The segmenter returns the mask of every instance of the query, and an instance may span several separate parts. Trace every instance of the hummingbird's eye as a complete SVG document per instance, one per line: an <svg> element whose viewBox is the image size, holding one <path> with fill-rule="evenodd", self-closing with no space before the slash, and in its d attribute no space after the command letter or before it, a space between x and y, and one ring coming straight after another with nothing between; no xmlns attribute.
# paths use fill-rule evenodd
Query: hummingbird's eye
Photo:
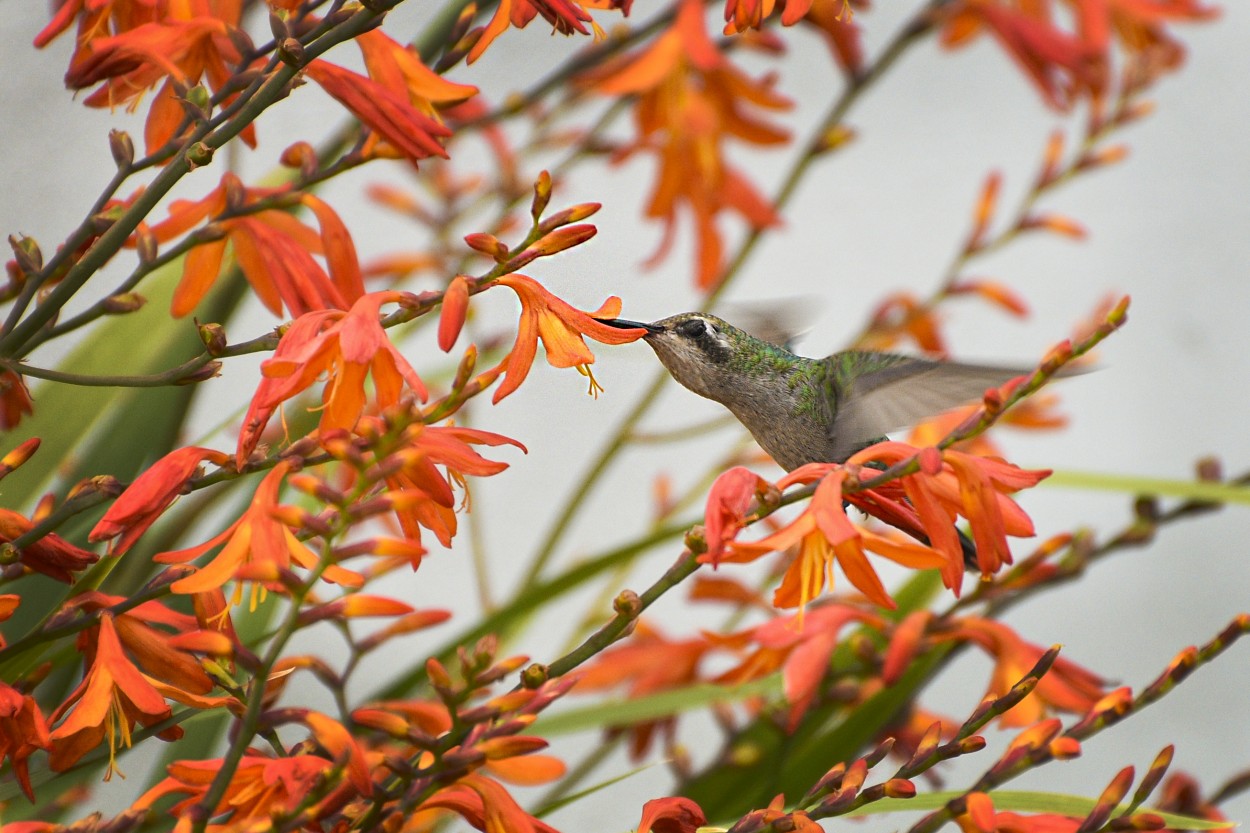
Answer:
<svg viewBox="0 0 1250 833"><path fill-rule="evenodd" d="M695 318L680 323L676 328L677 332L681 335L688 338L697 339L702 337L708 334L708 325L701 319Z"/></svg>

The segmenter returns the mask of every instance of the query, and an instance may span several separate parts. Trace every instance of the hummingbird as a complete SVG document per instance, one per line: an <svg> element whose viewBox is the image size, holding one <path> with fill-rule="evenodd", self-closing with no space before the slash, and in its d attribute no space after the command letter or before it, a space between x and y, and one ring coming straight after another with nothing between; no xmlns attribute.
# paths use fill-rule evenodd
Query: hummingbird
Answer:
<svg viewBox="0 0 1250 833"><path fill-rule="evenodd" d="M615 327L645 329L644 338L673 378L694 393L724 405L749 431L756 441L787 472L810 462L841 463L857 451L884 439L886 434L983 396L986 390L1033 371L1028 368L956 363L884 352L848 349L817 360L797 355L786 348L754 336L711 314L689 311L648 324L619 318L603 322ZM975 567L975 551L970 540L960 533L966 561Z"/></svg>
<svg viewBox="0 0 1250 833"><path fill-rule="evenodd" d="M845 350L819 360L799 356L781 346L759 339L715 316L692 311L649 323L617 319L604 321L613 327L646 329L645 339L674 379L694 393L723 404L747 428L760 446L787 472L810 462L840 463L859 450L885 438L885 434L981 397L986 390L1033 371L1029 368L966 364L875 351Z"/></svg>

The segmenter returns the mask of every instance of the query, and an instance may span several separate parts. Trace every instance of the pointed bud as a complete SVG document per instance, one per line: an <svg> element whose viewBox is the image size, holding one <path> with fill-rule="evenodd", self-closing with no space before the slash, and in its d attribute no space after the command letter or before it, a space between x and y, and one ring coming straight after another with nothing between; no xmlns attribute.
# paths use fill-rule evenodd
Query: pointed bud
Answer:
<svg viewBox="0 0 1250 833"><path fill-rule="evenodd" d="M965 254L975 252L983 246L985 237L996 208L1002 177L1000 172L995 171L988 176L982 190L974 215L974 223L964 250Z"/></svg>
<svg viewBox="0 0 1250 833"><path fill-rule="evenodd" d="M550 216L541 222L538 227L541 232L545 234L553 230L570 223L578 222L592 216L600 210L602 204L595 202L589 202L576 205Z"/></svg>
<svg viewBox="0 0 1250 833"><path fill-rule="evenodd" d="M33 238L26 236L10 235L8 239L11 247L15 255L15 259L22 272L28 275L38 274L42 268L43 262L42 253L37 243Z"/></svg>
<svg viewBox="0 0 1250 833"><path fill-rule="evenodd" d="M597 228L591 224L580 224L563 227L550 232L527 248L524 253L535 251L540 256L549 256L581 244L597 235Z"/></svg>
<svg viewBox="0 0 1250 833"><path fill-rule="evenodd" d="M0 458L0 479L15 470L31 458L38 448L41 442L40 438L34 437L26 440Z"/></svg>
<svg viewBox="0 0 1250 833"><path fill-rule="evenodd" d="M140 263L146 266L152 264L159 255L159 245L155 236L146 224L142 224L136 231L134 236L136 252Z"/></svg>
<svg viewBox="0 0 1250 833"><path fill-rule="evenodd" d="M1058 177L1065 144L1065 138L1062 131L1055 131L1050 136L1045 153L1042 168L1035 185L1035 190L1041 190L1052 184Z"/></svg>
<svg viewBox="0 0 1250 833"><path fill-rule="evenodd" d="M509 248L490 233L471 233L464 237L465 243L472 249L492 257L497 262L502 262L508 258Z"/></svg>
<svg viewBox="0 0 1250 833"><path fill-rule="evenodd" d="M205 166L211 163L214 153L214 149L203 142L199 141L194 143L185 151L185 155L189 169L192 170Z"/></svg>
<svg viewBox="0 0 1250 833"><path fill-rule="evenodd" d="M298 141L287 147L280 156L280 163L284 166L299 170L306 180L316 173L318 166L318 157L316 151L308 142Z"/></svg>
<svg viewBox="0 0 1250 833"><path fill-rule="evenodd" d="M211 94L207 87L202 84L197 84L186 92L184 99L187 108L191 110L193 116L198 116L206 119L211 111Z"/></svg>
<svg viewBox="0 0 1250 833"><path fill-rule="evenodd" d="M124 314L136 311L144 306L146 299L143 295L135 292L128 292L110 296L103 301L101 307L108 314Z"/></svg>
<svg viewBox="0 0 1250 833"><path fill-rule="evenodd" d="M466 319L469 299L469 284L465 276L457 275L449 285L443 296L438 332L438 345L445 352L449 352L456 341Z"/></svg>
<svg viewBox="0 0 1250 833"><path fill-rule="evenodd" d="M213 357L220 357L226 349L228 342L222 325L218 323L207 323L198 325L198 334L209 355Z"/></svg>
<svg viewBox="0 0 1250 833"><path fill-rule="evenodd" d="M109 132L109 143L112 156L117 168L121 171L128 171L133 163L135 152L133 142L128 133L114 129Z"/></svg>
<svg viewBox="0 0 1250 833"><path fill-rule="evenodd" d="M547 170L542 170L534 183L534 195L531 205L531 215L535 224L538 224L542 215L549 203L552 192L552 180L550 174Z"/></svg>
<svg viewBox="0 0 1250 833"><path fill-rule="evenodd" d="M289 37L279 42L277 50L277 55L282 62L294 68L299 69L303 67L307 61L303 44L297 38Z"/></svg>
<svg viewBox="0 0 1250 833"><path fill-rule="evenodd" d="M219 376L223 363L217 360L213 360L205 364L194 371L178 378L174 382L175 385L185 385L196 384Z"/></svg>
<svg viewBox="0 0 1250 833"><path fill-rule="evenodd" d="M269 15L269 26L275 42L279 42L291 36L291 32L284 17L280 15L271 8Z"/></svg>

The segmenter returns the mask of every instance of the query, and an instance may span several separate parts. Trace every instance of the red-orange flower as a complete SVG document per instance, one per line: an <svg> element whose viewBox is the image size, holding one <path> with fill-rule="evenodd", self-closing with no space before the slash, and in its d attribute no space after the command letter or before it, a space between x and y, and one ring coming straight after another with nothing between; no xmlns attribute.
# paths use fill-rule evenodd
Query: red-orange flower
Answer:
<svg viewBox="0 0 1250 833"><path fill-rule="evenodd" d="M682 0L672 27L640 53L608 65L587 80L594 91L611 96L638 95L635 116L639 136L632 148L656 153L659 164L658 179L646 210L647 216L663 220L666 233L655 258L665 255L674 233L678 212L687 209L693 220L698 241L695 272L699 288L709 289L720 279L723 257L721 234L716 223L725 210L735 211L753 228L763 228L780 222L770 203L724 161L723 144L731 137L760 147L786 142L788 133L745 112L749 106L774 111L790 108L790 102L773 91L771 81L753 82L723 56L706 33L703 4L697 0Z"/></svg>
<svg viewBox="0 0 1250 833"><path fill-rule="evenodd" d="M892 609L896 607L864 553L869 550L912 569L942 568L947 558L932 548L913 542L895 540L854 525L845 513L842 489L848 473L842 468L827 464L810 464L793 471L776 484L781 490L792 484L820 481L811 500L800 515L787 526L759 541L730 543L724 561L739 562L753 561L768 553L798 545L798 555L790 565L774 595L774 604L780 607L804 607L833 582L833 564L837 561L849 581L873 603Z"/></svg>
<svg viewBox="0 0 1250 833"><path fill-rule="evenodd" d="M647 801L644 805L642 815L636 833L694 833L699 828L707 824L706 816L695 801L683 797L667 797Z"/></svg>
<svg viewBox="0 0 1250 833"><path fill-rule="evenodd" d="M883 627L884 623L879 617L859 607L841 604L824 604L808 609L805 613L792 616L779 616L736 637L733 641L755 646L754 650L739 664L717 678L717 682L739 684L767 676L779 668L783 669L784 694L790 707L787 726L792 732L814 700L829 669L832 655L838 643L841 630L852 623L865 624L877 628Z"/></svg>
<svg viewBox="0 0 1250 833"><path fill-rule="evenodd" d="M278 758L265 757L259 754L247 754L242 757L221 800L211 811L211 817L240 824L250 821L268 821L275 815L293 810L307 800L321 780L336 770L336 762L319 755L307 754ZM135 809L147 809L167 795L187 795L169 810L175 817L203 799L224 763L219 759L199 761L184 760L168 765L169 776L149 790L133 804ZM319 810L339 808L357 792L349 779L343 779L336 788L309 808L313 818L318 817Z"/></svg>
<svg viewBox="0 0 1250 833"><path fill-rule="evenodd" d="M314 384L323 373L327 376L322 396L323 408L319 428L323 432L335 429L350 430L367 407L366 377L372 376L374 387L373 401L380 410L398 404L405 388L423 402L428 394L419 376L397 348L390 342L380 320L380 306L401 301L406 295L395 290L364 294L347 312L328 310L309 312L296 319L282 337L273 356L262 364L263 379L252 399L239 440L236 458L240 468L258 441L261 433L277 406Z"/></svg>
<svg viewBox="0 0 1250 833"><path fill-rule="evenodd" d="M1099 676L1066 658L1058 657L1033 692L1001 717L1003 726L1029 726L1043 719L1051 709L1074 713L1085 713L1104 696L1105 683ZM1005 694L1032 669L1045 651L1042 647L1026 642L1008 626L992 620L969 616L959 618L951 629L933 634L933 638L942 641L967 641L978 646L994 659L995 664L987 694L997 696Z"/></svg>
<svg viewBox="0 0 1250 833"><path fill-rule="evenodd" d="M305 67L304 72L404 157L415 165L419 160L433 156L447 158L447 153L438 140L451 136L451 131L440 122L413 107L407 94L395 91L367 77L322 60L316 60Z"/></svg>
<svg viewBox="0 0 1250 833"><path fill-rule="evenodd" d="M707 558L714 564L719 563L727 543L733 540L745 525L745 513L761 495L774 490L772 485L747 468L736 466L719 475L709 491L705 507L704 536Z"/></svg>
<svg viewBox="0 0 1250 833"><path fill-rule="evenodd" d="M629 698L637 698L672 689L685 687L700 680L699 667L704 656L718 646L701 637L685 640L672 640L642 620L628 643L607 649L593 662L580 671L576 691L580 693L611 688L626 683ZM676 725L675 716L631 726L630 754L635 760L645 755L657 733L672 741Z"/></svg>
<svg viewBox="0 0 1250 833"><path fill-rule="evenodd" d="M378 29L355 36L354 41L361 51L369 77L387 89L407 96L411 105L432 118L439 120L438 107L455 105L466 101L479 93L477 87L453 82L432 71L425 65L412 47L397 42Z"/></svg>
<svg viewBox="0 0 1250 833"><path fill-rule="evenodd" d="M9 760L14 774L25 795L33 803L35 799L28 769L28 757L37 750L49 748L51 744L48 728L43 715L33 697L23 693L0 681L0 761Z"/></svg>
<svg viewBox="0 0 1250 833"><path fill-rule="evenodd" d="M923 531L935 549L947 556L942 578L947 587L957 591L964 572L962 550L953 524L958 515L968 519L977 551L978 567L983 574L992 574L1013 561L1006 536L1027 537L1035 534L1031 519L1008 495L1037 484L1051 473L1047 470L1025 470L998 459L974 456L950 449L940 452L933 448L921 450L900 442L882 442L863 450L847 460L848 466L873 462L889 466L920 455L921 471L872 490L862 491L848 497L857 507L907 531ZM861 477L870 478L877 473L872 469L861 470Z"/></svg>
<svg viewBox="0 0 1250 833"><path fill-rule="evenodd" d="M496 38L509 27L523 28L539 14L552 26L554 32L566 35L577 33L585 35L593 32L597 39L604 37L603 31L587 12L587 8L622 10L623 15L628 16L633 0L501 0L493 16L468 54L468 63L476 61Z"/></svg>
<svg viewBox="0 0 1250 833"><path fill-rule="evenodd" d="M396 516L406 537L417 542L421 541L420 526L431 530L443 546L449 547L457 529L457 521L454 509L455 499L449 478L463 485L465 476L491 476L509 467L507 463L487 459L474 450L473 445L498 446L508 444L526 451L525 446L515 440L500 434L460 426L427 426L418 424L406 429L406 446L392 456L402 462L402 468L386 478L388 487L398 491L417 490L429 498L396 508ZM438 470L440 466L447 472L446 476ZM411 564L415 570L419 562Z"/></svg>
<svg viewBox="0 0 1250 833"><path fill-rule="evenodd" d="M438 791L419 806L415 815L410 821L418 830L423 829L422 824L435 814L430 811L448 810L458 814L473 826L487 833L515 833L519 831L532 831L536 833L559 833L555 829L525 812L507 790L496 781L475 773L469 773L453 784Z"/></svg>
<svg viewBox="0 0 1250 833"><path fill-rule="evenodd" d="M186 563L224 543L224 547L214 558L192 575L171 583L174 593L189 594L210 592L237 578L263 582L276 582L279 570L289 570L293 562L304 568L317 566L318 556L296 538L290 528L275 516L280 486L290 470L289 464L283 461L263 479L243 516L219 535L195 547L158 554L154 559L160 563ZM358 574L335 565L328 565L321 575L326 581L349 586L360 586L362 579ZM242 583L236 586L234 603L241 601Z"/></svg>
<svg viewBox="0 0 1250 833"><path fill-rule="evenodd" d="M109 766L104 780L109 780L116 768L115 756L118 743L128 747L131 742L131 733L136 722L149 727L172 717L172 711L162 695L125 655L114 626L112 614L101 615L89 669L83 681L52 716L54 721L72 708L68 717L49 735L53 745L49 764L54 771L64 771L107 738L109 747ZM160 732L161 738L172 739L181 735L180 727L175 726Z"/></svg>
<svg viewBox="0 0 1250 833"><path fill-rule="evenodd" d="M74 573L85 569L98 560L99 555L74 546L54 533L50 533L21 548L18 553L19 562L27 568L66 583L72 583L75 578ZM0 508L0 542L10 543L33 529L35 525L29 519L11 510Z"/></svg>
<svg viewBox="0 0 1250 833"><path fill-rule="evenodd" d="M23 378L11 370L6 369L0 372L0 431L8 431L17 427L24 415L33 414L33 401Z"/></svg>
<svg viewBox="0 0 1250 833"><path fill-rule="evenodd" d="M229 243L236 262L259 299L274 315L280 315L285 307L293 316L320 309L346 309L364 294L363 280L354 244L344 223L328 204L313 195L301 194L297 199L316 216L319 231L304 224L286 210L268 209L246 213L246 207L284 195L286 188L246 188L233 173L226 172L217 188L198 201L177 200L171 204L168 218L147 230L151 238L161 243L180 236L205 220L214 221L222 236L196 246L187 254L182 277L175 291L170 312L178 318L192 312L216 281ZM326 269L312 257L324 254Z"/></svg>
<svg viewBox="0 0 1250 833"><path fill-rule="evenodd" d="M214 91L222 89L233 76L232 68L241 64L243 55L229 33L238 22L238 5L235 1L232 20L208 14L172 15L126 29L115 35L82 39L64 79L70 89L84 89L101 82L102 86L84 100L91 107L110 107L129 102L133 108L145 92L164 80L164 85L151 106L145 129L145 145L150 154L168 142L187 117L174 85L187 89L206 79ZM244 138L251 143L254 134L250 131Z"/></svg>
<svg viewBox="0 0 1250 833"><path fill-rule="evenodd" d="M1073 833L1082 826L1083 819L1049 813L1033 814L1021 814L1009 811L999 812L994 809L991 796L980 792L969 794L966 804L966 811L954 819L964 833Z"/></svg>
<svg viewBox="0 0 1250 833"><path fill-rule="evenodd" d="M520 274L510 274L497 279L495 283L507 286L517 293L522 309L517 338L505 364L505 377L491 400L496 403L517 389L527 376L536 354L538 341L542 340L550 365L559 368L576 367L591 379L591 393L599 390L589 370L589 365L594 362L594 356L583 341L584 335L606 344L622 344L637 340L645 334L644 330L624 330L612 327L597 319L610 319L619 316L621 303L619 298L611 295L596 312L588 313L576 309L550 293L539 282Z"/></svg>
<svg viewBox="0 0 1250 833"><path fill-rule="evenodd" d="M204 447L192 446L178 449L166 455L141 474L117 499L91 531L88 538L94 542L121 537L110 545L113 553L119 555L127 551L177 498L202 462L208 459L220 467L230 458L227 454Z"/></svg>
<svg viewBox="0 0 1250 833"><path fill-rule="evenodd" d="M1081 95L1101 96L1106 90L1112 59L1110 49L1115 36L1127 52L1152 52L1155 69L1175 68L1183 57L1183 48L1164 28L1167 22L1200 20L1214 17L1218 11L1195 0L1067 0L1073 8L1074 31L1063 28L1050 3L1003 3L998 0L963 0L943 7L945 22L941 38L947 47L963 44L983 29L988 29L1030 78L1050 105L1067 108Z"/></svg>

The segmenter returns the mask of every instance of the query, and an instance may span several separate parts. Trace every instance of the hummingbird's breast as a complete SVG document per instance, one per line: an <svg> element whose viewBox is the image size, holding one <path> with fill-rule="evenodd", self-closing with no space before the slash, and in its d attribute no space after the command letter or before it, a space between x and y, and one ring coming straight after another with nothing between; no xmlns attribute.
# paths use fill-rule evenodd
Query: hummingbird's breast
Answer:
<svg viewBox="0 0 1250 833"><path fill-rule="evenodd" d="M723 403L750 432L761 447L783 468L789 471L810 462L833 462L833 444L821 409L814 406L808 381L795 373L789 373L761 383L743 384Z"/></svg>

